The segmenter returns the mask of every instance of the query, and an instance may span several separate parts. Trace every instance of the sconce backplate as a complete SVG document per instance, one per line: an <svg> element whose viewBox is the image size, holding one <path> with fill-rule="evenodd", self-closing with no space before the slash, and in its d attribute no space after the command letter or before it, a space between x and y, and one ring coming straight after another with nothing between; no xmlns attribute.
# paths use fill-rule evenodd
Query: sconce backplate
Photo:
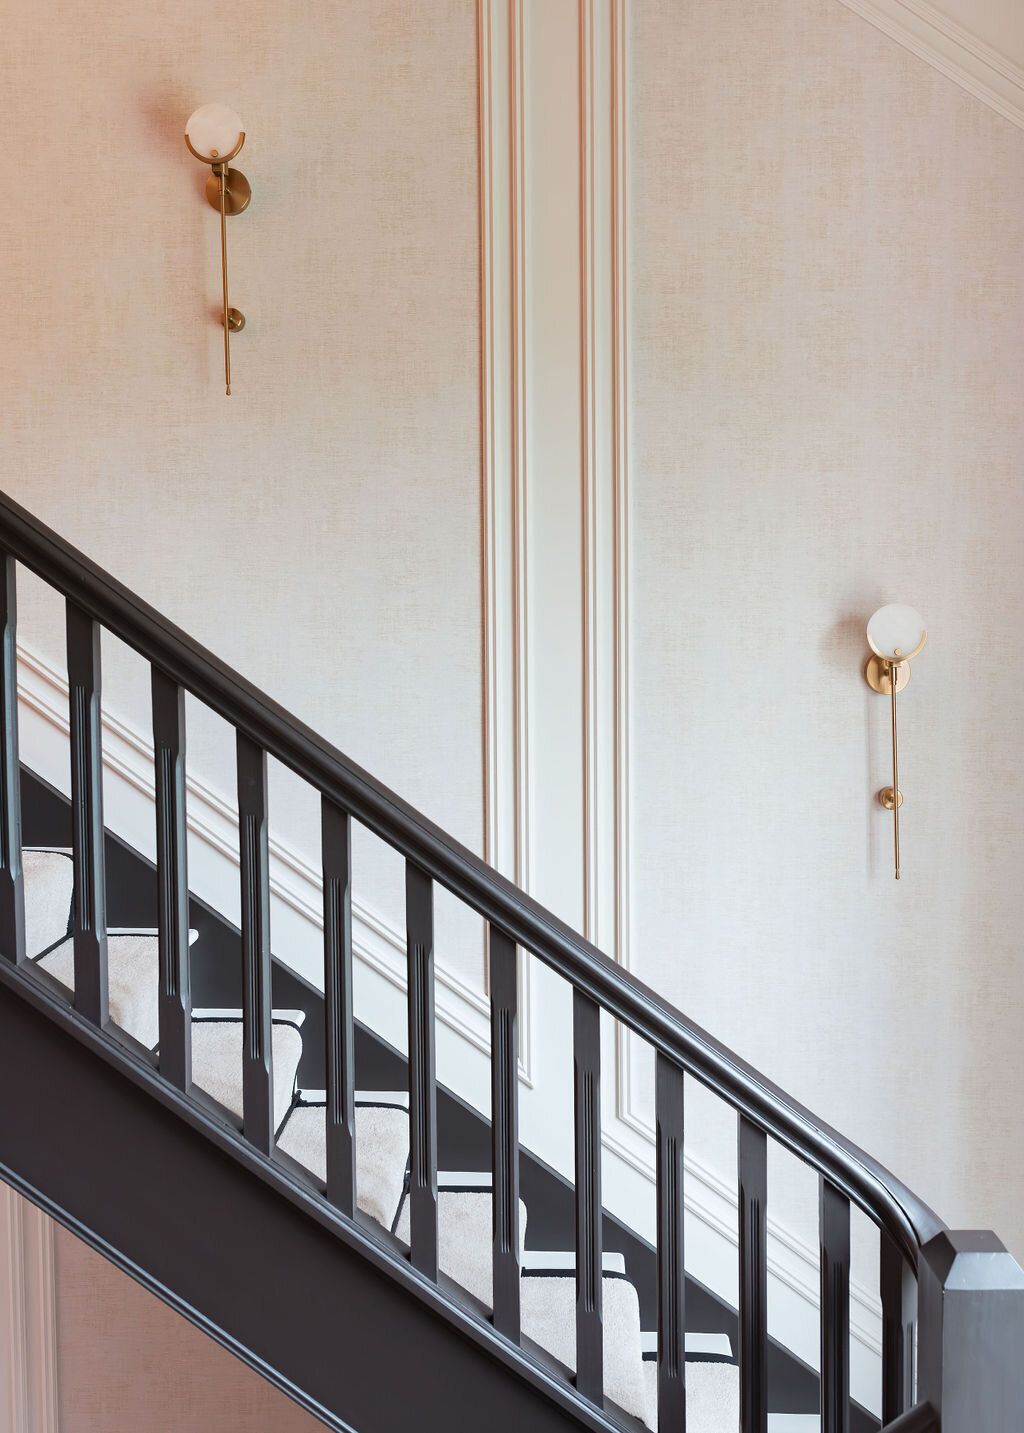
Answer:
<svg viewBox="0 0 1024 1433"><path fill-rule="evenodd" d="M229 167L226 173L227 183L225 201L225 211L228 216L236 215L245 211L251 201L251 188L247 179L241 172ZM219 213L220 209L220 181L217 173L211 172L206 184L205 192L209 204Z"/></svg>
<svg viewBox="0 0 1024 1433"><path fill-rule="evenodd" d="M911 677L910 663L905 661L894 667L873 655L865 667L865 677L870 687L879 694L890 695L891 691L890 671L896 670L896 691L900 692L907 686Z"/></svg>

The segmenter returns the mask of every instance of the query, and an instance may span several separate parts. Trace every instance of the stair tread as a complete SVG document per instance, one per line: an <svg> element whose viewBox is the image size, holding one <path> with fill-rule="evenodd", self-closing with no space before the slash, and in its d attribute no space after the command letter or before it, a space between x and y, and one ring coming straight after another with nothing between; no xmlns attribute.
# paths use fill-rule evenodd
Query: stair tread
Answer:
<svg viewBox="0 0 1024 1433"><path fill-rule="evenodd" d="M22 856L24 880L26 951L29 957L36 956L67 935L70 923L73 882L73 865L69 852L53 849L25 848Z"/></svg>
<svg viewBox="0 0 1024 1433"><path fill-rule="evenodd" d="M604 1385L605 1395L634 1417L646 1420L648 1415L648 1395L644 1362L642 1357L639 1301L635 1286L623 1276L605 1273L602 1282L603 1315ZM573 1372L576 1365L576 1284L574 1272L524 1276L521 1285L522 1333L544 1348Z"/></svg>
<svg viewBox="0 0 1024 1433"><path fill-rule="evenodd" d="M405 1109L374 1104L356 1105L355 1122L357 1203L361 1210L390 1230L403 1194L409 1152L409 1120ZM326 1114L324 1105L298 1105L292 1111L278 1137L278 1147L322 1181L326 1179Z"/></svg>
<svg viewBox="0 0 1024 1433"><path fill-rule="evenodd" d="M739 1425L739 1369L736 1363L710 1362L693 1362L687 1360L685 1373L687 1429L699 1433L735 1433ZM646 1397L644 1420L651 1429L657 1430L657 1364L648 1360L643 1366ZM771 1414L769 1420L769 1433L775 1433Z"/></svg>
<svg viewBox="0 0 1024 1433"><path fill-rule="evenodd" d="M192 1078L194 1083L241 1119L243 1112L243 1026L239 1019L194 1021L192 1027ZM302 1051L302 1036L290 1022L274 1022L272 1028L273 1100L275 1127L280 1126L291 1108Z"/></svg>
<svg viewBox="0 0 1024 1433"><path fill-rule="evenodd" d="M492 1274L492 1197L490 1189L443 1188L439 1172L438 1211L438 1260L441 1271L490 1309L493 1297ZM396 1236L408 1245L410 1238L410 1218L409 1197L405 1194L395 1229ZM527 1224L527 1207L521 1199L519 1203L520 1247L521 1252Z"/></svg>

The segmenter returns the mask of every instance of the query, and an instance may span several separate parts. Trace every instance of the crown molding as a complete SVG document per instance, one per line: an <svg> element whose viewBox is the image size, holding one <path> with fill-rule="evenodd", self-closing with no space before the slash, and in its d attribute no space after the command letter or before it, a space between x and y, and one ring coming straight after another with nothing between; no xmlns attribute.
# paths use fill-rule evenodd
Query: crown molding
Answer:
<svg viewBox="0 0 1024 1433"><path fill-rule="evenodd" d="M1024 128L1024 69L981 40L926 0L840 0L844 5L906 48L1019 128Z"/></svg>

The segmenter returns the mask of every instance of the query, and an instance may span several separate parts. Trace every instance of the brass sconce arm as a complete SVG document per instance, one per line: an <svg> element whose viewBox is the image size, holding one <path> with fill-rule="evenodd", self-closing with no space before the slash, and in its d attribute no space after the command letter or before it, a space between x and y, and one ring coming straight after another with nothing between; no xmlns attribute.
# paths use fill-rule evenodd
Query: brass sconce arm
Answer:
<svg viewBox="0 0 1024 1433"><path fill-rule="evenodd" d="M207 201L220 213L223 307L221 318L224 328L225 374L226 395L231 394L230 333L239 332L245 327L245 315L230 306L228 295L227 232L226 218L244 212L251 200L251 188L244 175L230 167L230 162L240 151L245 141L245 132L237 115L222 105L207 105L194 112L187 124L185 138L187 148L197 159L211 166L211 174L206 186Z"/></svg>

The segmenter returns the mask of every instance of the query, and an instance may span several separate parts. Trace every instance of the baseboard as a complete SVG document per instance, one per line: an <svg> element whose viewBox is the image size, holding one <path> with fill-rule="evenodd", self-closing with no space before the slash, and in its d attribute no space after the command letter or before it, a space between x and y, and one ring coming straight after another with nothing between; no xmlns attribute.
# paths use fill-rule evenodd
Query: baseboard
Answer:
<svg viewBox="0 0 1024 1433"><path fill-rule="evenodd" d="M53 1254L53 1227L50 1219L6 1184L0 1183L0 1373L0 1390L6 1390L8 1400L6 1428L12 1433L58 1433L57 1359Z"/></svg>
<svg viewBox="0 0 1024 1433"><path fill-rule="evenodd" d="M406 1012L406 952L404 932L363 905L353 904L353 936L357 1005L366 1024L397 1048L404 1047ZM300 854L279 840L271 840L272 923L276 955L322 991L322 917L320 876ZM103 715L104 813L107 827L142 853L152 855L154 802L152 746L142 733L106 710ZM736 1194L713 1170L687 1154L687 1271L719 1297L731 1302L737 1259ZM437 968L438 1076L469 1104L479 1107L481 1091L487 1092L490 1043L487 999L442 967ZM772 1335L814 1369L819 1357L819 1253L770 1220L769 1288L773 1313ZM68 792L69 746L66 679L49 662L19 644L19 704L22 760L59 790ZM237 817L232 804L191 774L188 781L189 883L195 893L228 918L237 920L229 901L238 890ZM653 1230L637 1226L636 1209L652 1209L655 1160L653 1133L638 1121L607 1117L603 1134L606 1208L650 1242ZM880 1310L870 1291L851 1286L852 1393L864 1407L877 1403L881 1349ZM526 1071L520 1067L520 1082L531 1085Z"/></svg>

